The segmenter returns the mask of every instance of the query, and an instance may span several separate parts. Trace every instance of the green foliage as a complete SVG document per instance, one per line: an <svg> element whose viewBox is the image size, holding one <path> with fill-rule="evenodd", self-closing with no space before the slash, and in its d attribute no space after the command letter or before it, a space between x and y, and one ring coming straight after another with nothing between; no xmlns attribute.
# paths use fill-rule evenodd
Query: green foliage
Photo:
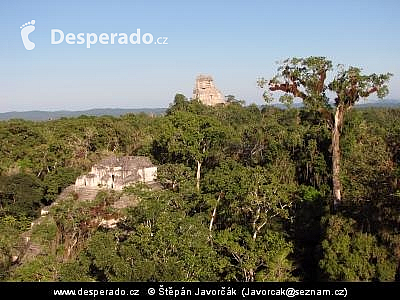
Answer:
<svg viewBox="0 0 400 300"><path fill-rule="evenodd" d="M354 67L350 67L347 69L340 65L337 75L329 85L329 89L337 94L336 105L343 105L346 107L350 107L356 103L361 97L368 97L371 93L376 92L379 98L383 98L389 93L387 83L392 75L391 73L379 74L363 75L360 68Z"/></svg>
<svg viewBox="0 0 400 300"><path fill-rule="evenodd" d="M0 217L0 226L9 227L21 232L25 231L30 228L31 223L31 219L27 217L24 215L20 215L16 217L11 215L7 215Z"/></svg>
<svg viewBox="0 0 400 300"><path fill-rule="evenodd" d="M221 145L226 137L226 133L222 127L219 121L214 118L208 117L200 117L190 113L180 111L168 116L166 126L159 139L156 143L159 143L162 148L163 146L166 155L172 159L176 159L180 161L203 161L217 145Z"/></svg>
<svg viewBox="0 0 400 300"><path fill-rule="evenodd" d="M57 261L54 256L48 255L44 256L39 256L32 260L22 265L15 269L9 281L28 282L39 282L37 281L46 282L50 282L57 281L57 271L59 267L59 263Z"/></svg>
<svg viewBox="0 0 400 300"><path fill-rule="evenodd" d="M297 58L287 59L282 62L278 68L278 74L269 81L267 81L262 77L258 82L259 86L262 87L269 85L271 91L275 91L280 90L285 93L284 97L280 99L287 103L291 96L302 98L306 106L314 109L322 106L329 107L328 98L325 93L327 88L324 82L326 73L332 69L332 62L324 57L309 57L307 58ZM263 95L267 102L269 101L270 97L268 91Z"/></svg>
<svg viewBox="0 0 400 300"><path fill-rule="evenodd" d="M24 216L19 217L18 219L10 215L8 215L0 218L0 280L7 278L10 267L12 263L12 256L20 253L19 249L20 247L20 240L19 236L22 232L28 228L30 224L29 220Z"/></svg>
<svg viewBox="0 0 400 300"><path fill-rule="evenodd" d="M75 183L76 178L80 175L80 171L75 169L69 168L64 168L62 167L48 173L44 178L43 183L45 191L44 200L47 205L52 203L61 192L63 189L72 184Z"/></svg>
<svg viewBox="0 0 400 300"><path fill-rule="evenodd" d="M98 280L111 281L147 281L151 280L162 281L180 281L217 280L219 274L226 264L225 259L218 256L207 241L208 237L208 230L202 223L202 218L198 215L191 217L186 215L184 208L178 209L175 204L170 192L164 191L151 193L142 190L137 194L143 198L138 207L132 209L128 219L122 227L130 229L128 234L118 231L98 232L90 239L86 252L86 257L91 261L92 269L89 274Z"/></svg>
<svg viewBox="0 0 400 300"><path fill-rule="evenodd" d="M167 111L167 115L172 114L177 111L183 111L188 109L189 103L188 99L182 94L176 94L174 100L174 102L172 103Z"/></svg>
<svg viewBox="0 0 400 300"><path fill-rule="evenodd" d="M31 241L38 244L43 246L44 249L50 249L55 240L57 232L57 227L54 221L50 218L42 218L40 223L35 225L32 229L31 237Z"/></svg>
<svg viewBox="0 0 400 300"><path fill-rule="evenodd" d="M385 93L386 77L375 75L365 77L356 69L345 69L334 78L336 85L321 84L321 73L332 69L331 62L321 57L285 60L272 84L298 76L296 94L304 97L305 109L290 108L294 93L286 92L281 100L288 104L288 109L283 110L269 106L260 110L256 105L245 106L232 97L226 106L209 107L178 94L165 116L129 115L118 117L80 117L41 122L14 120L0 123L0 172L0 280L29 281L277 281L309 280L394 281L400 257L399 183L400 179L400 109L355 109L348 114L343 127L341 173L344 205L333 215L328 214L332 188L330 112L326 91L351 87L351 78L355 76L360 83L357 92L360 97L374 85L379 85L381 96ZM136 206L119 210L111 206L122 194L101 191L93 201L82 201L71 195L58 199L60 192L96 162L110 154L151 156L158 165L158 180L162 188L136 184L124 189L125 196L134 198ZM13 257L24 254L26 246L20 237L29 227L42 205L51 205L50 214L40 219L31 230L31 243L41 248L41 255L13 262ZM117 228L107 229L99 226L101 220L119 219ZM196 170L202 179L197 190Z"/></svg>
<svg viewBox="0 0 400 300"><path fill-rule="evenodd" d="M95 267L97 272L96 277L101 280L105 280L109 281L116 280L122 280L124 281L129 280L129 273L133 270L129 270L129 266L124 261L116 252L115 248L116 244L115 236L111 233L107 233L97 232L90 240L88 246L87 254L91 259Z"/></svg>
<svg viewBox="0 0 400 300"><path fill-rule="evenodd" d="M303 201L311 202L315 201L322 196L320 191L315 189L315 188L310 186L306 186L302 185L300 188L300 197L301 197Z"/></svg>
<svg viewBox="0 0 400 300"><path fill-rule="evenodd" d="M278 161L273 165L268 168L255 167L257 168L245 167L233 161L222 162L221 165L208 175L206 179L206 191L215 194L219 194L222 201L222 211L218 214L220 215L218 223L225 224L221 227L232 226L231 222L239 222L244 225L249 227L255 237L265 225L271 225L272 219L277 217L285 219L289 218L289 209L292 205L295 186L293 182L293 166L283 159Z"/></svg>
<svg viewBox="0 0 400 300"><path fill-rule="evenodd" d="M332 216L327 221L327 227L326 238L322 243L324 255L320 263L321 267L327 273L329 280L352 281L370 281L374 280L387 281L393 281L395 276L396 268L396 263L385 248L379 245L376 237L370 234L357 231L354 227L356 221L338 216Z"/></svg>
<svg viewBox="0 0 400 300"><path fill-rule="evenodd" d="M62 282L89 282L96 280L88 275L90 267L90 260L84 255L80 255L77 260L63 263L59 269L59 276L58 280Z"/></svg>
<svg viewBox="0 0 400 300"><path fill-rule="evenodd" d="M37 216L40 208L43 195L43 191L42 182L37 178L31 175L23 173L9 176L4 176L0 178L0 197L1 213L6 214L10 214L14 216L23 215L30 217Z"/></svg>
<svg viewBox="0 0 400 300"><path fill-rule="evenodd" d="M215 241L217 246L223 254L230 258L231 264L225 280L246 281L252 281L256 280L263 281L290 281L295 279L291 274L293 267L291 261L287 258L292 251L292 245L286 241L281 234L274 232L270 232L260 237L257 242L253 239L249 231L242 227L237 227L232 230L228 229L220 231L216 236Z"/></svg>
<svg viewBox="0 0 400 300"><path fill-rule="evenodd" d="M193 171L188 167L183 164L172 164L168 163L160 166L157 170L157 180L166 188L168 188L174 191L178 191L181 189L189 188L189 186L194 186L194 178Z"/></svg>

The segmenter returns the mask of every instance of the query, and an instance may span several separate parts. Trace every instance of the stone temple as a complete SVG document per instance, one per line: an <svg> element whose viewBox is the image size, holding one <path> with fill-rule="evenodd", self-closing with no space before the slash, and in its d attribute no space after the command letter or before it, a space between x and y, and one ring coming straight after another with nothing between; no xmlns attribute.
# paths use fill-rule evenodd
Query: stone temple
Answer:
<svg viewBox="0 0 400 300"><path fill-rule="evenodd" d="M222 94L214 85L212 77L207 75L199 75L196 79L196 85L193 91L193 99L197 99L205 105L214 106L218 104L224 104L225 102L224 96Z"/></svg>
<svg viewBox="0 0 400 300"><path fill-rule="evenodd" d="M101 161L93 166L90 173L76 178L75 187L102 188L106 188L118 190L122 190L126 186L132 183L136 183L140 182L145 183L152 183L156 180L157 167L152 164L149 158L141 156L127 156L121 157L111 156Z"/></svg>

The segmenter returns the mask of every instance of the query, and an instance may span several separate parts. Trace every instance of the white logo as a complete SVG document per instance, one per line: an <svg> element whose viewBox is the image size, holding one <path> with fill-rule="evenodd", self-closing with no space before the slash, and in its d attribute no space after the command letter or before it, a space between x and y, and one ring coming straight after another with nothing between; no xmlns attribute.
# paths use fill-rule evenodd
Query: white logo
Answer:
<svg viewBox="0 0 400 300"><path fill-rule="evenodd" d="M141 34L140 27L135 30L137 31L130 34L122 33L101 33L99 36L95 33L77 33L79 34L70 33L64 34L63 30L55 29L51 29L51 44L55 45L60 44L65 40L67 44L86 44L86 48L91 48L91 45L95 45L98 41L102 44L141 44L141 43L145 44L168 45L168 37L155 37L150 33ZM36 44L29 40L29 34L35 30L35 20L31 20L31 21L21 25L21 35L24 46L27 50L33 50Z"/></svg>
<svg viewBox="0 0 400 300"><path fill-rule="evenodd" d="M36 20L32 20L32 21L26 23L21 26L21 34L22 40L24 45L27 50L31 50L35 48L35 43L31 42L29 39L29 34L35 30L35 25L34 27L35 21Z"/></svg>
<svg viewBox="0 0 400 300"><path fill-rule="evenodd" d="M163 44L163 45L167 44L168 37L159 37L155 39L151 33L146 33L142 35L139 27L137 30L129 35L125 33L101 33L99 36L95 33L80 33L76 34L72 33L68 33L65 35L63 31L58 29L51 29L51 44L55 45L60 44L65 40L67 44L86 44L86 48L91 48L91 45L95 45L98 41L102 44L109 44L113 45L117 43L120 44L141 44L141 42L148 45L153 43L158 45Z"/></svg>

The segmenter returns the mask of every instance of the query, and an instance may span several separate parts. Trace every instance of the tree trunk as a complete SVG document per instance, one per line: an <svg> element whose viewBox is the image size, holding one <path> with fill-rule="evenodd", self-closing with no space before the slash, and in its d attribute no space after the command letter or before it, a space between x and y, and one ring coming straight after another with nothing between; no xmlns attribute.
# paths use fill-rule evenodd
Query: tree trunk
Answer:
<svg viewBox="0 0 400 300"><path fill-rule="evenodd" d="M264 224L265 226L267 222L266 221L264 222L259 226L255 228L253 235L253 240L255 241L257 237L257 236L260 231L264 226Z"/></svg>
<svg viewBox="0 0 400 300"><path fill-rule="evenodd" d="M197 165L196 180L196 187L199 192L200 190L200 176L201 164L203 164L199 161L197 161Z"/></svg>
<svg viewBox="0 0 400 300"><path fill-rule="evenodd" d="M253 269L249 269L249 270L244 269L243 271L244 271L245 282L254 282L255 273Z"/></svg>
<svg viewBox="0 0 400 300"><path fill-rule="evenodd" d="M253 240L255 240L257 236L257 228L256 223L258 220L260 216L260 208L258 208L256 214L255 218L254 218L252 226L253 228Z"/></svg>
<svg viewBox="0 0 400 300"><path fill-rule="evenodd" d="M216 214L216 210L219 203L220 202L221 194L219 194L217 201L213 210L212 216L211 218L209 227L210 235L211 237L212 226L213 228L213 223L215 222Z"/></svg>
<svg viewBox="0 0 400 300"><path fill-rule="evenodd" d="M341 193L340 170L340 134L343 122L344 112L344 107L340 104L336 109L334 121L334 125L332 129L332 161L333 183L333 207L335 211L337 206L341 203Z"/></svg>

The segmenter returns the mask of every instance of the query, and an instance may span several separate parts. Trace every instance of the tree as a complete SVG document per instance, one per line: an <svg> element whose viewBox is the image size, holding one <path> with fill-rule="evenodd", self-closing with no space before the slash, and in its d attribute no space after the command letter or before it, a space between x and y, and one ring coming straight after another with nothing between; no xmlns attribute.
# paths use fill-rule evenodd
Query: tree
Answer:
<svg viewBox="0 0 400 300"><path fill-rule="evenodd" d="M292 205L293 199L292 195L295 189L292 177L294 173L293 167L283 156L274 164L267 168L255 167L245 167L234 161L223 162L220 166L208 174L207 181L206 191L214 193L217 200L212 207L214 207L210 223L210 232L215 221L215 211L222 200L222 206L230 209L225 212L225 220L238 220L250 229L253 240L256 240L258 235L264 228L271 224L271 221L276 218L289 219L289 209ZM225 221L225 225L229 227L229 223Z"/></svg>
<svg viewBox="0 0 400 300"><path fill-rule="evenodd" d="M245 101L244 100L240 100L236 99L237 98L233 95L227 95L226 97L225 95L226 102L231 103L237 103L241 105L244 105L245 103Z"/></svg>
<svg viewBox="0 0 400 300"><path fill-rule="evenodd" d="M16 216L23 215L30 217L34 217L37 216L41 205L41 201L43 197L43 189L42 182L36 177L32 175L19 173L11 176L0 176L0 212Z"/></svg>
<svg viewBox="0 0 400 300"><path fill-rule="evenodd" d="M228 263L226 259L222 257L207 243L208 231L203 221L202 214L187 215L188 199L183 195L169 190L151 191L142 185L127 187L126 192L134 195L141 199L138 206L131 208L124 222L118 228L105 232L97 231L90 239L84 252L80 257L78 263L65 267L63 274L70 280L76 278L80 281L89 275L97 280L108 281L215 281L223 274ZM82 270L84 274L71 276L65 272L69 269Z"/></svg>
<svg viewBox="0 0 400 300"><path fill-rule="evenodd" d="M169 163L160 166L157 170L157 179L164 187L172 190L173 191L180 191L184 185L191 184L193 177L193 171L188 167L183 164L169 164Z"/></svg>
<svg viewBox="0 0 400 300"><path fill-rule="evenodd" d="M176 94L174 98L174 101L167 110L167 115L175 112L181 110L187 110L189 103L188 99L182 94Z"/></svg>
<svg viewBox="0 0 400 300"><path fill-rule="evenodd" d="M322 247L324 251L324 255L320 263L321 268L328 276L329 280L356 281L370 281L374 280L387 281L393 281L396 273L396 262L387 250L379 244L375 236L371 234L360 232L356 229L354 220L345 218L339 215L335 215L330 217L327 221L328 229L327 227L326 238L322 243Z"/></svg>
<svg viewBox="0 0 400 300"><path fill-rule="evenodd" d="M258 281L291 281L295 279L292 274L293 266L289 256L293 250L293 245L284 238L283 234L275 231L269 231L258 237L258 243L253 239L251 233L244 227L237 224L233 228L222 230L216 234L215 242L224 256L231 258L231 268L227 273L225 281L243 281L247 282Z"/></svg>
<svg viewBox="0 0 400 300"><path fill-rule="evenodd" d="M346 70L341 68L333 81L329 85L329 89L337 94L335 101L336 110L334 114L334 119L332 131L332 162L333 182L334 206L340 203L341 199L340 165L340 135L343 125L345 113L350 110L361 97L365 98L376 92L378 97L382 99L388 94L388 88L386 84L391 75L390 73L377 75L378 74L364 75L361 74L361 69L353 67L351 67Z"/></svg>
<svg viewBox="0 0 400 300"><path fill-rule="evenodd" d="M226 128L215 118L207 116L200 116L190 112L182 111L178 111L168 116L160 135L156 141L154 147L156 157L168 156L172 162L178 161L196 165L196 187L198 191L200 190L201 168L205 160L211 157L218 148L223 145L227 138Z"/></svg>
<svg viewBox="0 0 400 300"><path fill-rule="evenodd" d="M280 157L275 164L268 168L254 167L246 167L233 160L228 160L220 163L220 166L209 172L205 178L205 185L204 190L214 196L210 202L212 211L209 223L210 240L219 247L225 256L232 257L232 265L241 272L234 271L230 272L229 279L249 281L260 280L291 280L292 265L288 258L293 246L285 240L283 235L272 228L281 222L290 218L289 211L293 201L293 193L295 188L293 181L294 169L284 157Z"/></svg>
<svg viewBox="0 0 400 300"><path fill-rule="evenodd" d="M55 201L57 197L61 192L65 188L71 184L73 184L80 172L76 169L60 167L53 171L48 173L44 178L43 183L45 191L44 200L45 204L48 205Z"/></svg>
<svg viewBox="0 0 400 300"><path fill-rule="evenodd" d="M278 74L269 81L262 78L258 81L259 86L263 88L267 86L270 92L280 92L284 93L279 100L286 103L294 98L300 98L308 109L314 110L318 111L320 115L327 123L331 131L332 167L333 203L335 209L341 202L340 161L340 134L342 129L345 113L349 111L361 97L365 98L375 93L380 98L385 97L388 93L387 83L392 74L388 73L384 74L379 74L363 75L360 68L353 67L345 68L339 64L337 74L329 84L326 83L328 72L332 70L332 62L324 57L310 57L306 58L294 58L285 60L278 69ZM334 101L335 110L332 108L326 93L328 89L336 94ZM268 103L272 100L271 94L266 91L263 96Z"/></svg>

